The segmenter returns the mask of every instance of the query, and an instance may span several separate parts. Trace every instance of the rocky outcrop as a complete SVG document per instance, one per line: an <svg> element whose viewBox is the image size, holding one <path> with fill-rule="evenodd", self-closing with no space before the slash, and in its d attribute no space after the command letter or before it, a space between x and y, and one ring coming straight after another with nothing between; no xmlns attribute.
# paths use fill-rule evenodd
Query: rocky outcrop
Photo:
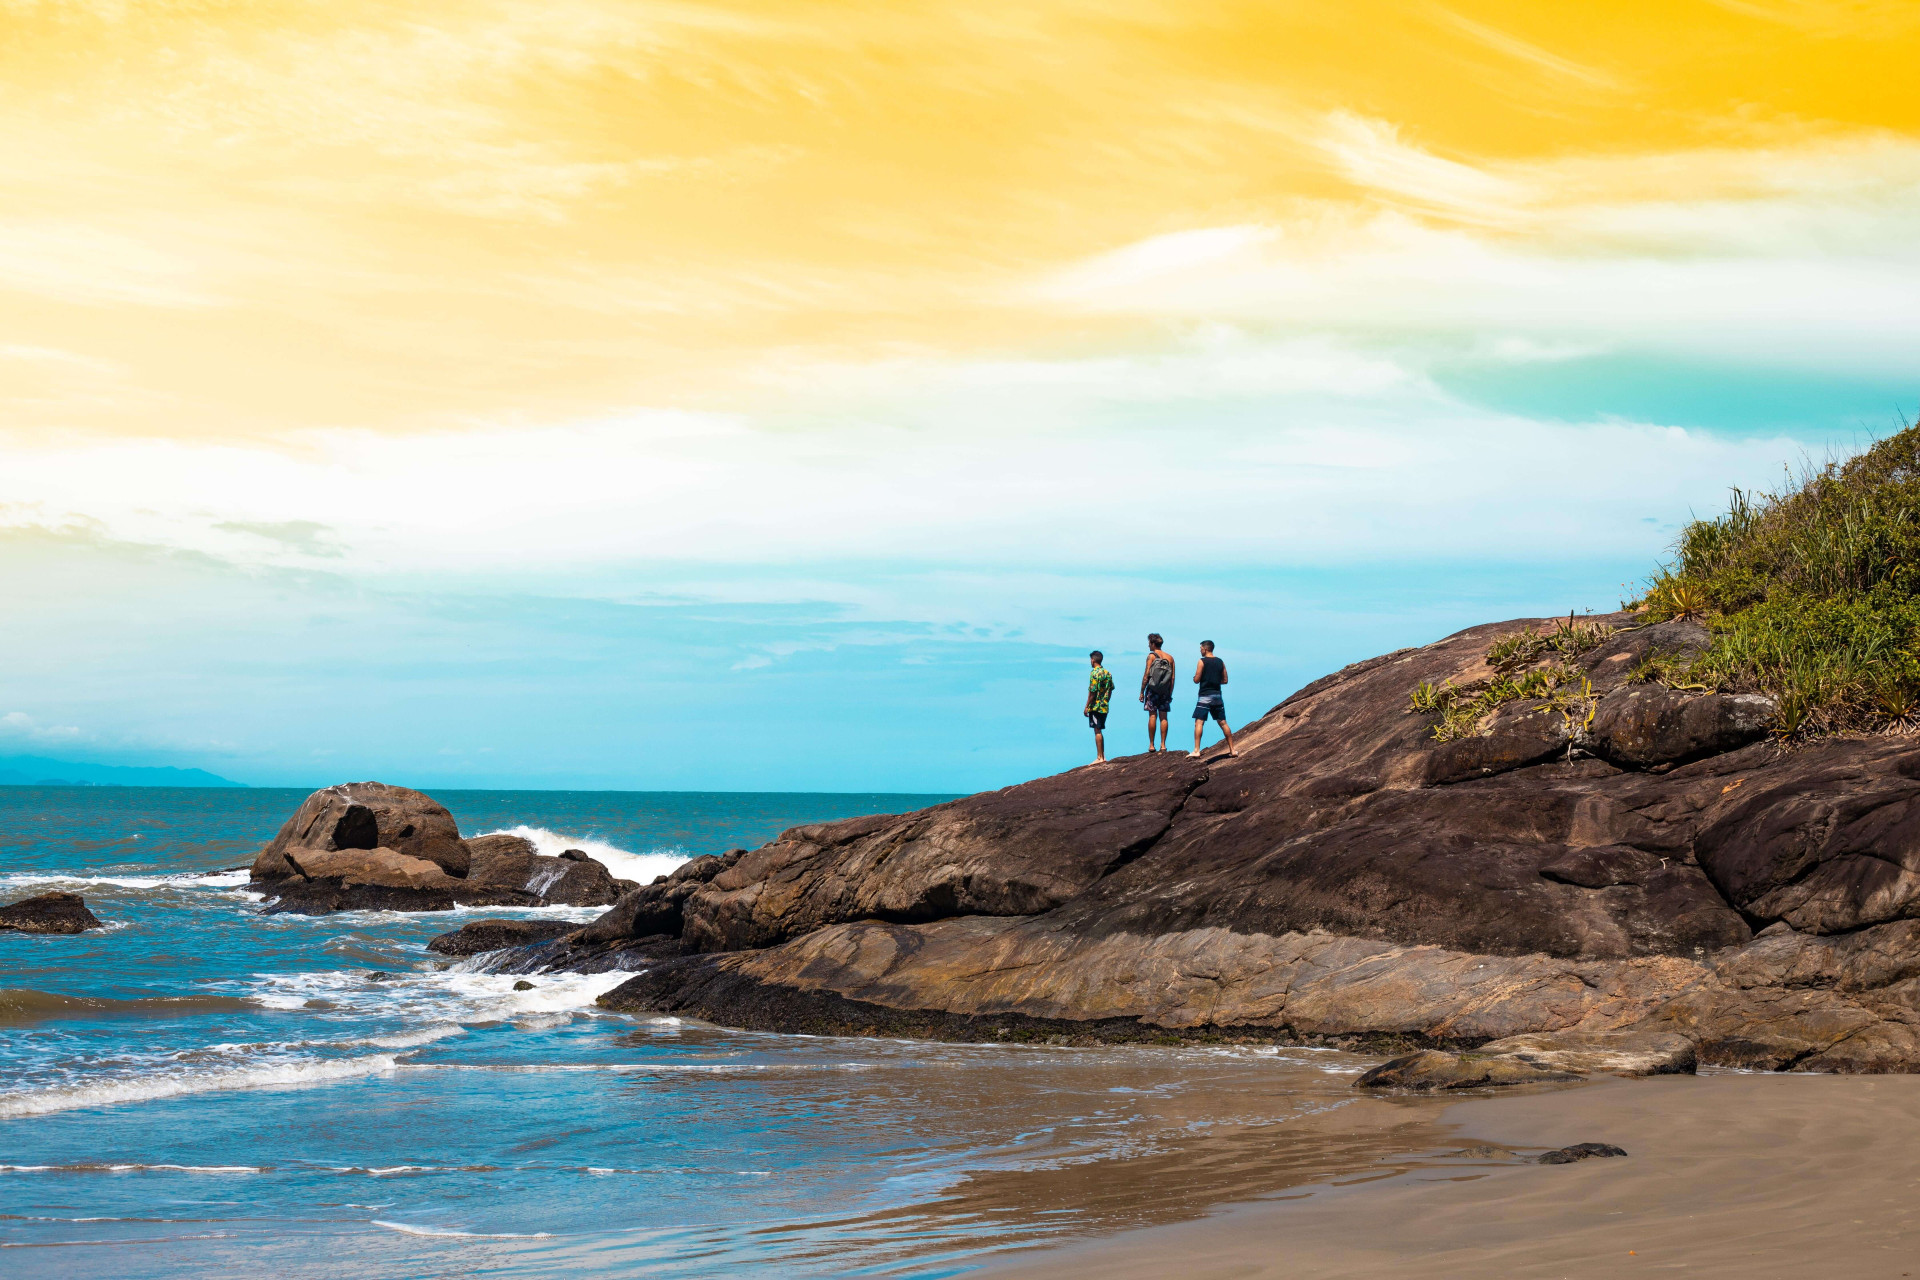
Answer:
<svg viewBox="0 0 1920 1280"><path fill-rule="evenodd" d="M420 792L375 782L360 782L327 787L311 794L257 857L252 869L255 880L300 874L284 857L288 849L322 851L385 849L433 864L451 876L465 877L471 857L448 810Z"/></svg>
<svg viewBox="0 0 1920 1280"><path fill-rule="evenodd" d="M458 930L439 935L428 942L427 949L442 955L464 957L514 947L522 947L547 942L573 932L580 927L570 922L500 919L470 921Z"/></svg>
<svg viewBox="0 0 1920 1280"><path fill-rule="evenodd" d="M1508 637L1540 620L1489 625L1352 666L1307 687L1238 733L1239 757L1136 756L910 813L796 828L757 850L706 861L637 891L580 933L541 945L540 965L646 968L602 1000L609 1008L669 1010L741 1025L959 1036L1252 1037L1471 1051L1544 1072L1588 1073L1634 1056L1606 1039L1631 1031L1644 1059L1840 1071L1916 1070L1920 1051L1920 743L1898 736L1831 739L1785 748L1765 738L1765 699L1632 683L1649 655L1697 652L1707 635L1691 621L1646 626L1621 614L1556 653L1550 693L1507 699L1456 741L1440 742L1408 699L1415 686L1491 689L1515 674Z"/></svg>
<svg viewBox="0 0 1920 1280"><path fill-rule="evenodd" d="M558 857L541 857L530 841L502 833L463 841L451 813L420 791L364 781L325 788L309 796L252 863L250 888L264 895L268 912L323 914L344 910L440 911L460 906L611 905L632 883L614 879L602 864L573 849Z"/></svg>
<svg viewBox="0 0 1920 1280"><path fill-rule="evenodd" d="M530 840L507 834L479 836L467 842L473 861L466 880L469 885L524 892L552 905L597 906L614 904L624 892L638 887L633 882L615 879L603 865L579 850L570 849L555 857L541 856Z"/></svg>
<svg viewBox="0 0 1920 1280"><path fill-rule="evenodd" d="M0 907L0 930L45 934L74 934L106 927L86 906L82 895L56 891L42 894Z"/></svg>

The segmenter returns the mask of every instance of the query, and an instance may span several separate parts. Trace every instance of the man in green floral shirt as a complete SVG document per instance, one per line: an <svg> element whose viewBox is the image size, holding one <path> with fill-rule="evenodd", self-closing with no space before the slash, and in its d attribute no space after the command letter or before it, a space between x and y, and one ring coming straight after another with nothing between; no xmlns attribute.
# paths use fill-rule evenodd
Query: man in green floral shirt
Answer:
<svg viewBox="0 0 1920 1280"><path fill-rule="evenodd" d="M1096 763L1105 763L1104 746L1104 728L1114 687L1113 677L1103 666L1103 654L1097 649L1090 654L1091 673L1085 709L1085 713L1094 733L1096 749Z"/></svg>

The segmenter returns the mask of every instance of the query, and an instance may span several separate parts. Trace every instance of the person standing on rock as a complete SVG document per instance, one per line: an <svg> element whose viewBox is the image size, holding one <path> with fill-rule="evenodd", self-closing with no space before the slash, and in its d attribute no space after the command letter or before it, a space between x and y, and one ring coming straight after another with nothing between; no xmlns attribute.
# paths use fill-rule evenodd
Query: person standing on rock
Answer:
<svg viewBox="0 0 1920 1280"><path fill-rule="evenodd" d="M1091 674L1084 712L1093 731L1096 749L1096 763L1105 763L1104 746L1104 730L1114 686L1112 675L1103 666L1103 654L1096 649L1090 653Z"/></svg>
<svg viewBox="0 0 1920 1280"><path fill-rule="evenodd" d="M1176 666L1174 659L1163 651L1164 638L1158 633L1150 633L1147 638L1149 648L1141 686L1140 699L1148 714L1149 754L1156 750L1155 742L1156 726L1159 736L1157 750L1165 751L1167 735L1170 729L1170 707L1175 680Z"/></svg>
<svg viewBox="0 0 1920 1280"><path fill-rule="evenodd" d="M1194 754L1199 755L1205 723L1209 716L1219 724L1224 736L1229 756L1236 756L1231 730L1226 720L1222 690L1222 686L1229 681L1224 661L1214 655L1214 643L1203 640L1200 645L1201 656L1192 678L1199 687L1198 698L1194 712Z"/></svg>

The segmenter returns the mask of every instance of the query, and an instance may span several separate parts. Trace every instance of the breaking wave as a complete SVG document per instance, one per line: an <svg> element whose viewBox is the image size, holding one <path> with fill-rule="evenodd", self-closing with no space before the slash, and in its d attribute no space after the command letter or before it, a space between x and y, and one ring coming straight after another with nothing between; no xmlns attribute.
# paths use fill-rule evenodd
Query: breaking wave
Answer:
<svg viewBox="0 0 1920 1280"><path fill-rule="evenodd" d="M301 1058L260 1061L224 1066L203 1066L149 1069L127 1077L0 1092L0 1119L153 1100L207 1092L270 1086L297 1086L390 1073L397 1065L393 1054L376 1054L344 1059Z"/></svg>
<svg viewBox="0 0 1920 1280"><path fill-rule="evenodd" d="M567 849L578 849L604 864L616 878L630 879L645 885L657 876L669 873L688 859L690 855L679 847L658 848L644 853L633 853L596 838L565 835L546 828L527 825L517 825L482 833L514 835L530 841L542 856L557 856Z"/></svg>

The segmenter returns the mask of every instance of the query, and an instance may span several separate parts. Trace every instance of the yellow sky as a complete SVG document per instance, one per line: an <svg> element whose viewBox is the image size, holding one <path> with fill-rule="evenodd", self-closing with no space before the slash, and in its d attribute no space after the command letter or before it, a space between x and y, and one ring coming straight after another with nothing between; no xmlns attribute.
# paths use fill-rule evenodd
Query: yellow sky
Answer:
<svg viewBox="0 0 1920 1280"><path fill-rule="evenodd" d="M259 439L308 425L403 430L472 422L542 422L644 406L731 407L805 380L807 369L903 356L1072 354L1149 341L1163 318L1135 309L1066 305L1051 281L1130 244L1211 228L1317 225L1389 209L1416 225L1521 240L1628 234L1592 209L1749 199L1782 182L1860 186L1920 133L1920 6L1903 1L1663 0L1652 2L1268 3L658 4L569 1L66 3L0 0L0 410L9 429Z"/></svg>

